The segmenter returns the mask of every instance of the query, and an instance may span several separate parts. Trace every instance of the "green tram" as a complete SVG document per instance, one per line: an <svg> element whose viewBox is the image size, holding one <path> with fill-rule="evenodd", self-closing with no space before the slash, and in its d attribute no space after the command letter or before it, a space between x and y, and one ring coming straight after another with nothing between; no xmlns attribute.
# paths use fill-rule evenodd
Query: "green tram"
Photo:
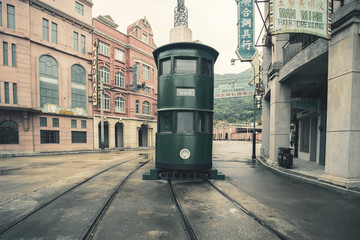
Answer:
<svg viewBox="0 0 360 240"><path fill-rule="evenodd" d="M219 53L214 49L208 46L202 44L190 42L179 42L165 45L156 49L153 53L158 70L158 98L157 107L158 117L158 131L156 135L156 152L155 169L151 169L150 173L144 174L143 179L176 178L201 178L224 179L224 175L218 173L216 169L212 168L212 140L213 118L214 74L214 65Z"/></svg>

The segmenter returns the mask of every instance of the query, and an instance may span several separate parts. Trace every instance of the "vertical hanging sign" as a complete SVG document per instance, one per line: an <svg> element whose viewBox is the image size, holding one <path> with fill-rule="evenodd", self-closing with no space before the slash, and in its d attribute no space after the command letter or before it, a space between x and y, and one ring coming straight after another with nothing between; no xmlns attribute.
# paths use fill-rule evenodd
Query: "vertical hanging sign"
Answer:
<svg viewBox="0 0 360 240"><path fill-rule="evenodd" d="M92 101L94 106L97 105L98 105L98 39L95 39L93 42L93 46L92 53L93 57L92 62Z"/></svg>
<svg viewBox="0 0 360 240"><path fill-rule="evenodd" d="M254 16L255 12L254 11L254 0L236 0L237 4L238 12L238 47L236 51L237 55L241 61L251 61L254 57L257 51L254 45L255 41L254 40L254 28L255 22Z"/></svg>

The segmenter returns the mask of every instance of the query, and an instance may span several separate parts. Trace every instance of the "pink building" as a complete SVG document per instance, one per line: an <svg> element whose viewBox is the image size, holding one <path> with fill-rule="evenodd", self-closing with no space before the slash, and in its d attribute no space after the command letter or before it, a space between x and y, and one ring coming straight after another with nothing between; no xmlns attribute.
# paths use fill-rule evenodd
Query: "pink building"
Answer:
<svg viewBox="0 0 360 240"><path fill-rule="evenodd" d="M63 0L59 1L47 0L18 1L12 0L1 0L0 5L0 97L0 153L39 152L47 151L80 150L93 149L93 111L88 96L91 96L91 83L88 79L88 75L91 74L91 44L93 27L92 26L92 0Z"/></svg>
<svg viewBox="0 0 360 240"><path fill-rule="evenodd" d="M235 124L228 123L224 124L219 124L214 126L213 131L213 139L216 140L235 140L248 141L252 141L253 137L253 124ZM256 125L255 129L256 135L256 141L261 143L262 139L262 130L261 126L257 125Z"/></svg>
<svg viewBox="0 0 360 240"><path fill-rule="evenodd" d="M116 29L118 26L109 15L94 18L92 22L94 29L93 40L98 39L98 80L103 81L104 91L104 114L105 118L104 131L104 138L105 148L125 148L148 147L155 146L155 135L157 128L156 112L157 94L157 69L153 58L152 53L156 46L154 42L152 28L146 19L141 19L130 25L127 29L127 34L122 33ZM100 147L101 120L100 109L99 105L94 105L94 143L95 149Z"/></svg>

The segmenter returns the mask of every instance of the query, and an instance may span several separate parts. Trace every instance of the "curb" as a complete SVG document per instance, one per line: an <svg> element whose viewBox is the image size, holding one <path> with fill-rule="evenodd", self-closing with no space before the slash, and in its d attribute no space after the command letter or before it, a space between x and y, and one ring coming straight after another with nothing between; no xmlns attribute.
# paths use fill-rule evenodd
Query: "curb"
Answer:
<svg viewBox="0 0 360 240"><path fill-rule="evenodd" d="M314 185L327 189L335 191L343 194L347 194L351 195L355 197L360 197L360 192L358 191L353 190L338 186L328 183L320 181L314 177L308 176L302 174L298 174L287 172L284 171L278 168L273 167L268 164L260 157L258 157L257 160L259 162L270 170L278 174L295 179L299 180L300 181Z"/></svg>

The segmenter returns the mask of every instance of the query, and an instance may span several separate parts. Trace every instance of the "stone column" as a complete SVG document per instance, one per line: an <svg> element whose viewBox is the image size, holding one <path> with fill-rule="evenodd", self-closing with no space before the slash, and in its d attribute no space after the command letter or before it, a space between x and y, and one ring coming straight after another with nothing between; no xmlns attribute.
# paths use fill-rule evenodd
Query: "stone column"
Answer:
<svg viewBox="0 0 360 240"><path fill-rule="evenodd" d="M278 164L278 159L279 147L289 147L289 141L291 110L291 90L289 86L285 84L280 82L279 72L283 64L283 46L288 42L289 36L285 34L273 37L273 42L275 43L273 47L272 58L272 65L269 70L269 88L271 89L270 98L270 140L269 155L268 164Z"/></svg>
<svg viewBox="0 0 360 240"><path fill-rule="evenodd" d="M326 137L326 151L325 174L320 177L320 180L347 187L347 188L360 187L360 104L360 61L358 53L360 52L359 23L354 20L344 28L334 32L331 39L329 47L328 80L327 128Z"/></svg>

